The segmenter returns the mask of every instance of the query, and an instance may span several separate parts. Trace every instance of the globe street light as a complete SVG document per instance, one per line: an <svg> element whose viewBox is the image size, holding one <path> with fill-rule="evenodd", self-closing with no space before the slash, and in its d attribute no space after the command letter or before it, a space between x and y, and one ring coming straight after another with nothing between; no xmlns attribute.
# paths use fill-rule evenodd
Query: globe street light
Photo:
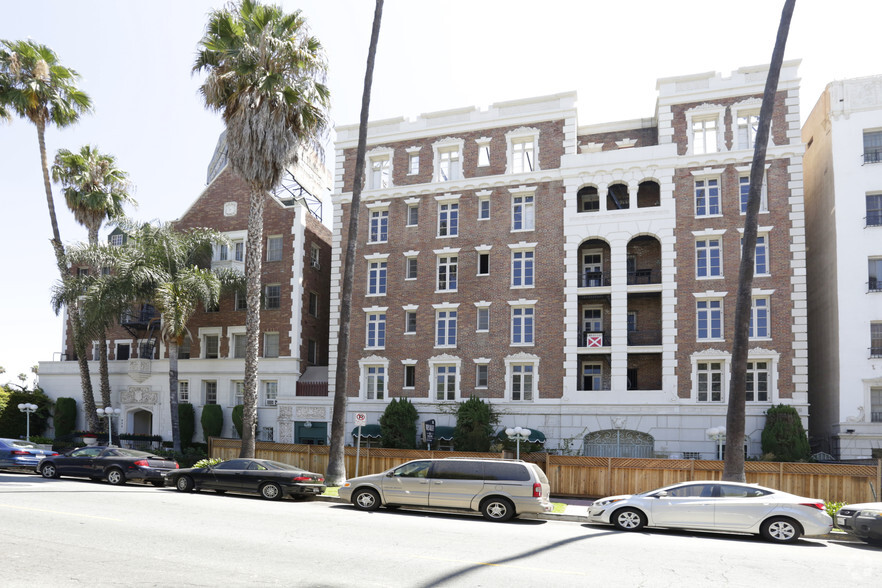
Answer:
<svg viewBox="0 0 882 588"><path fill-rule="evenodd" d="M100 419L102 417L107 417L108 427L108 441L107 446L110 447L112 446L112 416L120 414L120 409L116 408L107 407L105 408L98 408L96 411Z"/></svg>
<svg viewBox="0 0 882 588"><path fill-rule="evenodd" d="M26 439L29 443L29 422L30 414L34 412L38 409L37 405L30 403L22 403L17 405L20 411L26 413Z"/></svg>
<svg viewBox="0 0 882 588"><path fill-rule="evenodd" d="M505 431L506 435L511 439L516 440L517 444L517 451L516 456L519 460L519 448L521 440L527 441L532 431L528 429L518 426L513 428L507 428Z"/></svg>
<svg viewBox="0 0 882 588"><path fill-rule="evenodd" d="M726 428L723 426L706 429L706 433L708 437L716 442L717 448L717 459L722 461L723 457L723 443L726 437Z"/></svg>

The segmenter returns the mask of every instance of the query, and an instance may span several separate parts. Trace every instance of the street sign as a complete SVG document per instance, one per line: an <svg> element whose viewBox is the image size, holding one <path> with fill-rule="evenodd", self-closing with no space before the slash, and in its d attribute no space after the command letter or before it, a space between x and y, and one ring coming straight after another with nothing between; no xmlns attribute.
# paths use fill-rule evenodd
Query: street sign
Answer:
<svg viewBox="0 0 882 588"><path fill-rule="evenodd" d="M355 425L358 426L362 426L366 425L367 417L366 413L355 413Z"/></svg>
<svg viewBox="0 0 882 588"><path fill-rule="evenodd" d="M431 419L424 422L424 436L426 443L431 444L434 440L435 424L435 420Z"/></svg>

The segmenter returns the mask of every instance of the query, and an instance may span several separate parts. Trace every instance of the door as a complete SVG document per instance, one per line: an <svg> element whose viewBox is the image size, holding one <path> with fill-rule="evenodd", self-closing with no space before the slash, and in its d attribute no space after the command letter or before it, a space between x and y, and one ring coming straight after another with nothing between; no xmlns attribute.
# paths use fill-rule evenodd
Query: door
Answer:
<svg viewBox="0 0 882 588"><path fill-rule="evenodd" d="M328 437L328 430L327 432L328 422L295 421L295 443L299 444L318 445L326 445Z"/></svg>
<svg viewBox="0 0 882 588"><path fill-rule="evenodd" d="M385 502L393 504L405 505L428 506L430 483L428 476L432 462L427 460L407 463L394 470L387 476L383 478L382 488Z"/></svg>
<svg viewBox="0 0 882 588"><path fill-rule="evenodd" d="M583 381L582 390L586 391L601 390L602 388L602 365L599 363L585 363L583 366Z"/></svg>
<svg viewBox="0 0 882 588"><path fill-rule="evenodd" d="M479 461L439 460L434 463L430 474L431 480L429 495L429 506L441 508L449 508L466 509L470 508L473 498L481 492L484 486L483 475L483 463Z"/></svg>
<svg viewBox="0 0 882 588"><path fill-rule="evenodd" d="M601 307L587 307L583 309L583 336L582 347L601 347L603 344L603 312Z"/></svg>
<svg viewBox="0 0 882 588"><path fill-rule="evenodd" d="M70 455L56 458L55 462L60 475L80 477L88 477L93 475L93 467L95 459L101 454L102 448L86 447L73 451Z"/></svg>
<svg viewBox="0 0 882 588"><path fill-rule="evenodd" d="M661 526L696 528L714 528L714 484L690 484L669 489L666 495L650 499L652 519L654 524Z"/></svg>
<svg viewBox="0 0 882 588"><path fill-rule="evenodd" d="M152 413L145 410L139 410L134 412L132 417L133 427L132 431L134 434L145 435L152 435Z"/></svg>
<svg viewBox="0 0 882 588"><path fill-rule="evenodd" d="M598 287L603 285L603 272L602 253L598 250L589 250L583 253L582 264L582 270L584 278L583 287Z"/></svg>
<svg viewBox="0 0 882 588"><path fill-rule="evenodd" d="M715 526L721 530L740 530L750 528L762 520L778 503L772 499L772 494L762 489L732 484L719 484L719 497L715 499Z"/></svg>
<svg viewBox="0 0 882 588"><path fill-rule="evenodd" d="M250 464L250 460L238 459L223 462L213 467L210 472L206 477L203 487L209 488L230 490L234 491L239 490L243 490L246 485L244 474Z"/></svg>

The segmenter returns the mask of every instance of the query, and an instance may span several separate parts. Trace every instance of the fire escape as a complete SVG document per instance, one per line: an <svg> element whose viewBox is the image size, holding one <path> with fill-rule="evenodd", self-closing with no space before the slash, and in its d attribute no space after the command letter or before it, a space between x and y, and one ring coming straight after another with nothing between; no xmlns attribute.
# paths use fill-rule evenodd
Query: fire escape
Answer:
<svg viewBox="0 0 882 588"><path fill-rule="evenodd" d="M157 332L161 325L161 316L151 304L142 304L137 308L128 309L120 318L120 325L139 342L138 353L139 358L148 359L153 359L156 346Z"/></svg>

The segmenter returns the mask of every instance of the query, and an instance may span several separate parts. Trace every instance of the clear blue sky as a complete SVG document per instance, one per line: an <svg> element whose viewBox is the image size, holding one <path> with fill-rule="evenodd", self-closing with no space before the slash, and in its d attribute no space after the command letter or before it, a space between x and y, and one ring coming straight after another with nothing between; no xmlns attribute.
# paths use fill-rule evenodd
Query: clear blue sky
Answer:
<svg viewBox="0 0 882 588"><path fill-rule="evenodd" d="M696 0L598 2L498 0L386 0L374 81L370 118L379 119L573 90L578 91L580 125L653 116L656 78L709 71L728 73L739 67L769 62L783 0L743 0L739 2ZM205 110L190 71L209 11L223 2L204 0L34 0L3 3L0 39L32 38L55 49L62 63L81 72L81 86L94 100L95 112L73 128L46 132L50 160L58 148L78 149L87 142L117 156L120 167L130 172L140 206L131 215L143 220L177 218L204 188L206 169L222 124L218 115ZM18 120L0 127L0 268L4 279L0 309L0 365L6 368L2 383L61 351L61 320L52 313L48 296L56 278L34 126ZM785 58L801 60L803 121L826 84L835 79L880 74L878 33L882 2L871 0L798 0ZM340 124L357 123L374 2L370 0L284 0L286 10L301 8L328 52L334 121ZM55 186L61 234L65 242L85 241L85 231L74 222Z"/></svg>

